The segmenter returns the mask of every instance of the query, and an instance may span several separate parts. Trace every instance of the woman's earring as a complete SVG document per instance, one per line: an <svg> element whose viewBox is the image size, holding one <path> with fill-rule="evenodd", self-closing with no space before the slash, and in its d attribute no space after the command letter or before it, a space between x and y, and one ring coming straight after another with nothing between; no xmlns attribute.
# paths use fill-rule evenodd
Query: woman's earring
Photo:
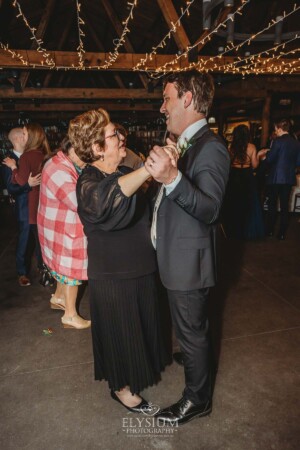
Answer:
<svg viewBox="0 0 300 450"><path fill-rule="evenodd" d="M101 160L99 161L104 161L104 154L101 154L99 159Z"/></svg>

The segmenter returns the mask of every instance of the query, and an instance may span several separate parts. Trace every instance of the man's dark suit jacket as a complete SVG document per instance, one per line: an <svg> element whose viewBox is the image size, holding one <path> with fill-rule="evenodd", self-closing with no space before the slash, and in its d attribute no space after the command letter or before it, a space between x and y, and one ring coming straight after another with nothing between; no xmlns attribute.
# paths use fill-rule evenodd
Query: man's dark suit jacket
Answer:
<svg viewBox="0 0 300 450"><path fill-rule="evenodd" d="M28 193L31 189L28 183L22 186L11 182L12 172L10 168L2 164L1 167L1 172L3 179L5 185L9 194L15 199L15 210L18 221L29 221L28 200ZM13 152L9 152L8 157L13 158L18 164L18 158Z"/></svg>
<svg viewBox="0 0 300 450"><path fill-rule="evenodd" d="M172 192L167 196L163 196L157 215L157 235L156 243L158 263L161 279L165 287L171 290L192 290L214 286L216 280L216 226L229 173L230 165L229 154L222 140L217 136L205 125L193 137L193 144L178 162L178 167L183 175L181 180Z"/></svg>
<svg viewBox="0 0 300 450"><path fill-rule="evenodd" d="M297 166L300 166L300 143L288 134L284 134L274 140L271 149L266 156L266 162L268 169L268 174L266 182L268 184L283 184L294 185L296 181L295 170Z"/></svg>

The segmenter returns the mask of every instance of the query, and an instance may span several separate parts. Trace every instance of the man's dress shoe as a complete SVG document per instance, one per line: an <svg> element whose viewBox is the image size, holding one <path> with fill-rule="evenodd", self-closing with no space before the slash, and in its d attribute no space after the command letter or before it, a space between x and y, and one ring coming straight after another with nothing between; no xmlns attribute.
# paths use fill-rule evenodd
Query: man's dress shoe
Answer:
<svg viewBox="0 0 300 450"><path fill-rule="evenodd" d="M137 406L133 407L126 406L119 398L113 390L111 390L111 397L118 402L124 407L130 411L131 412L139 413L142 412L146 414L152 412L152 405L147 402L146 400L141 397L141 401Z"/></svg>
<svg viewBox="0 0 300 450"><path fill-rule="evenodd" d="M166 425L171 424L169 425L183 424L197 417L201 417L210 414L212 410L212 406L210 401L195 405L192 401L184 397L182 397L178 402L158 412L155 417Z"/></svg>
<svg viewBox="0 0 300 450"><path fill-rule="evenodd" d="M181 352L176 352L174 353L173 354L173 358L176 363L182 366L184 366L184 364L183 353Z"/></svg>

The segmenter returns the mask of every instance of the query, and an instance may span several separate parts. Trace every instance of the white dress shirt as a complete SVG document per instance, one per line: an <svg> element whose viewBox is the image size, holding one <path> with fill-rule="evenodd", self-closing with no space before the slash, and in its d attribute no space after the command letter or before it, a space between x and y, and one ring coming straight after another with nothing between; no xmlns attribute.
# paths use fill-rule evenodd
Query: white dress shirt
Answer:
<svg viewBox="0 0 300 450"><path fill-rule="evenodd" d="M180 181L182 177L182 173L178 169L178 173L176 177L171 183L167 184L162 184L154 206L153 216L151 230L151 237L152 243L154 248L156 248L156 243L157 221L157 214L163 195L164 188L167 196L173 191ZM177 148L187 145L188 141L204 126L208 123L205 118L195 122L185 129L178 139L177 144Z"/></svg>

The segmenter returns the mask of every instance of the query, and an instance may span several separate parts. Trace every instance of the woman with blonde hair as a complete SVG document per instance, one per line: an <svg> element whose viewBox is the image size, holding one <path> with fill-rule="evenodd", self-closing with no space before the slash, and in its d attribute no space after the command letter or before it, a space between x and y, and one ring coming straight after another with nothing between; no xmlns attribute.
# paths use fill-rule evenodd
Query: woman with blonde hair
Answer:
<svg viewBox="0 0 300 450"><path fill-rule="evenodd" d="M11 158L6 158L3 163L12 169L12 182L24 186L28 181L29 176L35 176L41 172L42 166L44 159L50 155L50 148L44 129L37 123L28 123L23 128L23 133L25 145L25 149L19 160L18 168L15 161ZM37 260L37 266L40 271L44 270L37 229L37 214L39 199L40 186L39 185L32 187L28 194L29 223L31 230L34 234L36 247L35 249Z"/></svg>
<svg viewBox="0 0 300 450"><path fill-rule="evenodd" d="M107 112L101 109L96 111L89 111L70 121L68 134L75 151L80 159L88 164L80 176L77 183L78 214L84 226L84 230L88 240L88 273L93 346L96 380L107 380L111 393L111 397L130 411L139 412L151 409L150 405L138 394L147 387L159 381L161 372L170 361L165 352L160 330L158 311L158 295L156 281L156 260L150 237L150 208L145 194L140 187L150 176L144 166L133 172L130 168L118 167L122 160L126 156L125 139L112 122Z"/></svg>

